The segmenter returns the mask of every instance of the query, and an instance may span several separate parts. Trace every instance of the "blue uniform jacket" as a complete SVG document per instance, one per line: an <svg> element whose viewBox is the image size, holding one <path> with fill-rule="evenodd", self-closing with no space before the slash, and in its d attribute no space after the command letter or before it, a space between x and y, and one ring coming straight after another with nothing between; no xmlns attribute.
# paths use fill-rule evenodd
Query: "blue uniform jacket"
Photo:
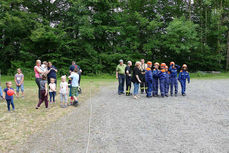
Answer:
<svg viewBox="0 0 229 153"><path fill-rule="evenodd" d="M165 79L166 79L167 74L166 73L166 72L159 71L159 78L160 80Z"/></svg>
<svg viewBox="0 0 229 153"><path fill-rule="evenodd" d="M152 81L153 77L153 73L151 69L152 68L147 68L145 72L145 80L148 81Z"/></svg>
<svg viewBox="0 0 229 153"><path fill-rule="evenodd" d="M190 81L190 76L188 71L182 70L181 70L179 74L178 80L180 81L185 80L185 82L187 78L189 83Z"/></svg>
<svg viewBox="0 0 229 153"><path fill-rule="evenodd" d="M180 69L180 66L179 65L175 65L175 68L172 67L172 64L169 68L170 74L171 72L170 77L177 77L178 69Z"/></svg>
<svg viewBox="0 0 229 153"><path fill-rule="evenodd" d="M154 69L153 72L153 77L154 79L158 79L159 77L159 72L161 72L157 69Z"/></svg>
<svg viewBox="0 0 229 153"><path fill-rule="evenodd" d="M169 83L170 83L170 72L166 72L166 82Z"/></svg>

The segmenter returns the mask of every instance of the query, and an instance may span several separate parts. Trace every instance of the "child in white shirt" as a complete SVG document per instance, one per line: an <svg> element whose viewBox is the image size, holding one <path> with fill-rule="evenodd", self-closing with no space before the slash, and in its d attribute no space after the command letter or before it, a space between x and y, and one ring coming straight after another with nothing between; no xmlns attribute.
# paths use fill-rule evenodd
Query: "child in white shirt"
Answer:
<svg viewBox="0 0 229 153"><path fill-rule="evenodd" d="M50 80L51 83L49 84L49 88L50 102L50 103L54 102L52 103L56 103L55 99L56 93L56 87L55 80L56 79L52 78Z"/></svg>
<svg viewBox="0 0 229 153"><path fill-rule="evenodd" d="M66 76L62 76L61 78L60 89L60 95L61 107L66 108L67 107L68 99L68 83L66 81Z"/></svg>

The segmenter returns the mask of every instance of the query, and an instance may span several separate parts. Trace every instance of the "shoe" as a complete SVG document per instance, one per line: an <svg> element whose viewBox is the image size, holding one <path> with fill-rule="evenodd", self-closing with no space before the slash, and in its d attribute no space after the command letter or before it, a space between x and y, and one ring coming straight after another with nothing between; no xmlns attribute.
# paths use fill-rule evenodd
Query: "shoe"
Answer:
<svg viewBox="0 0 229 153"><path fill-rule="evenodd" d="M175 94L175 97L177 97L177 94Z"/></svg>
<svg viewBox="0 0 229 153"><path fill-rule="evenodd" d="M78 106L78 101L74 101L73 104L74 106Z"/></svg>
<svg viewBox="0 0 229 153"><path fill-rule="evenodd" d="M138 99L138 97L137 96L133 96L134 99Z"/></svg>
<svg viewBox="0 0 229 153"><path fill-rule="evenodd" d="M118 93L118 95L121 95L121 93Z"/></svg>
<svg viewBox="0 0 229 153"><path fill-rule="evenodd" d="M36 107L37 110L39 107Z"/></svg>
<svg viewBox="0 0 229 153"><path fill-rule="evenodd" d="M168 97L168 95L164 95L167 97Z"/></svg>
<svg viewBox="0 0 229 153"><path fill-rule="evenodd" d="M164 95L160 96L163 98L164 98Z"/></svg>
<svg viewBox="0 0 229 153"><path fill-rule="evenodd" d="M121 92L121 94L126 94L123 92Z"/></svg>
<svg viewBox="0 0 229 153"><path fill-rule="evenodd" d="M128 94L131 95L132 95L132 93Z"/></svg>

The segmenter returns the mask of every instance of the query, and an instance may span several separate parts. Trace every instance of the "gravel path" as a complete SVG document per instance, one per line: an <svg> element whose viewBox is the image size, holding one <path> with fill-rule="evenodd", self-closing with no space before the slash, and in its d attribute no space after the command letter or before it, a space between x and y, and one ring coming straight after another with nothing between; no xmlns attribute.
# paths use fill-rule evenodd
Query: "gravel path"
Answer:
<svg viewBox="0 0 229 153"><path fill-rule="evenodd" d="M188 87L187 96L182 98L181 94L177 97L147 99L142 94L140 99L134 100L132 97L120 96L116 94L116 83L108 87L101 88L100 94L92 99L93 110L92 115L90 143L88 153L180 153L229 153L229 80L193 80ZM65 116L46 129L41 133L31 136L26 144L15 152L42 153L85 153L88 139L88 125L90 105L90 100L83 103L71 113Z"/></svg>

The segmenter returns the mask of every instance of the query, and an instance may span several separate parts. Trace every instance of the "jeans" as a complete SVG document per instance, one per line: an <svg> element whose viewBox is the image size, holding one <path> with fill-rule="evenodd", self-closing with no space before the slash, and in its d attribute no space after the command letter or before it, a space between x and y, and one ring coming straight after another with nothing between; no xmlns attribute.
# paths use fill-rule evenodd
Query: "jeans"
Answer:
<svg viewBox="0 0 229 153"><path fill-rule="evenodd" d="M13 111L15 109L13 99L6 99L7 103L8 111L10 111L10 106L11 104Z"/></svg>
<svg viewBox="0 0 229 153"><path fill-rule="evenodd" d="M55 102L55 100L56 92L49 92L50 98L50 102Z"/></svg>
<svg viewBox="0 0 229 153"><path fill-rule="evenodd" d="M20 86L16 86L16 92L20 92L19 91L21 87L21 92L24 92L24 85L23 84Z"/></svg>
<svg viewBox="0 0 229 153"><path fill-rule="evenodd" d="M35 81L38 87L38 98L40 99L41 96L40 91L40 84L41 78L36 78Z"/></svg>
<svg viewBox="0 0 229 153"><path fill-rule="evenodd" d="M67 93L60 93L60 99L61 103L65 102L66 104L68 101L68 97Z"/></svg>
<svg viewBox="0 0 229 153"><path fill-rule="evenodd" d="M138 93L139 87L139 83L134 83L134 91L133 95L135 95L135 97Z"/></svg>
<svg viewBox="0 0 229 153"><path fill-rule="evenodd" d="M120 93L124 93L124 87L125 79L125 75L124 74L120 74L119 73L118 78L119 83L118 90L119 95Z"/></svg>

